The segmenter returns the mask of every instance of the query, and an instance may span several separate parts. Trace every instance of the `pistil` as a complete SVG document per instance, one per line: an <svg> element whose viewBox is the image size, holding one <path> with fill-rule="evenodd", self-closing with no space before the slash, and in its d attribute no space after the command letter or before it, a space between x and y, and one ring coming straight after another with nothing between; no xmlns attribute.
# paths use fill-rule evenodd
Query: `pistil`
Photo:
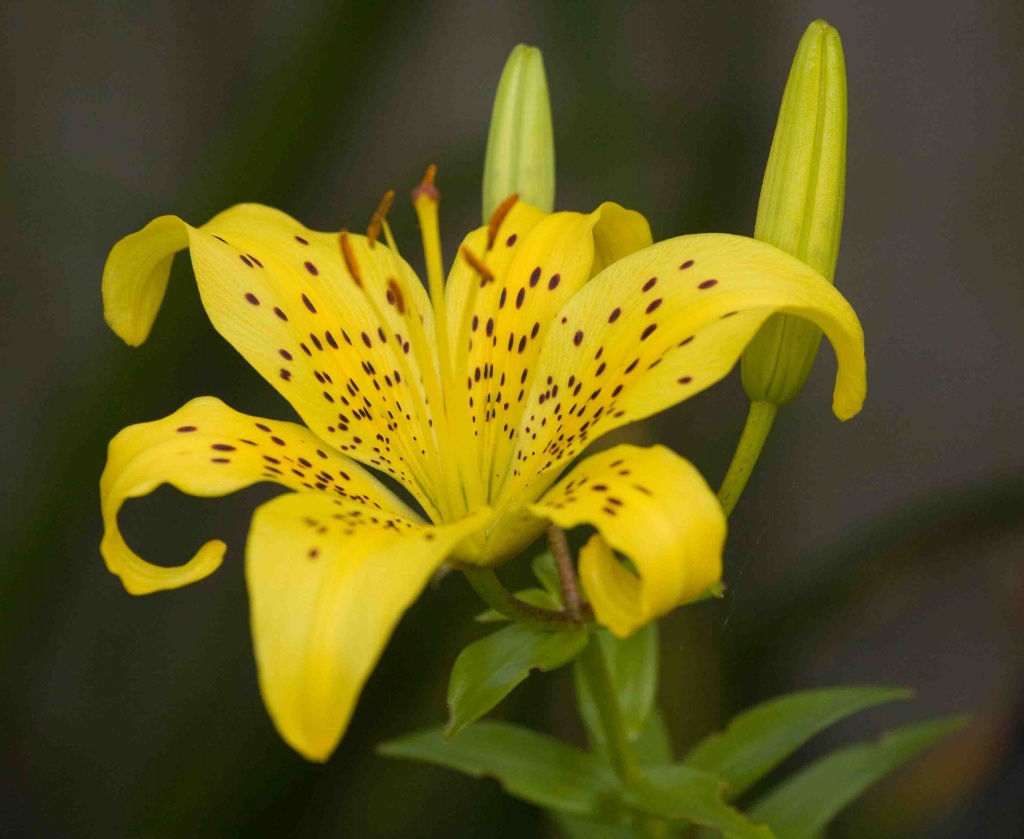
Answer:
<svg viewBox="0 0 1024 839"><path fill-rule="evenodd" d="M452 365L451 346L444 289L443 267L439 226L439 206L440 194L435 185L436 166L431 163L421 183L413 192L412 199L420 224L429 290L435 318L436 342L444 400L440 407L439 422L444 422L447 427L445 431L452 442L452 451L462 477L463 503L467 511L486 504L479 467L472 457L473 447L456 444L456 434L466 440L472 435L468 410L453 390L460 379Z"/></svg>

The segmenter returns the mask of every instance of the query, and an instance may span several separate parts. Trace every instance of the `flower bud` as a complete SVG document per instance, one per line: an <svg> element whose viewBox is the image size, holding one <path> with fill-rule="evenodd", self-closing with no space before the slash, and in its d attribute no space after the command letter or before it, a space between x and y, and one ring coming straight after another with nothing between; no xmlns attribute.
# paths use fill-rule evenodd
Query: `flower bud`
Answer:
<svg viewBox="0 0 1024 839"><path fill-rule="evenodd" d="M513 49L505 65L499 83L493 108L484 167L483 190L483 218L485 224L498 206L511 194L518 194L520 199L550 213L554 206L555 172L553 131L549 97L541 50L520 44Z"/></svg>
<svg viewBox="0 0 1024 839"><path fill-rule="evenodd" d="M846 74L839 32L820 20L812 23L801 39L785 89L760 196L754 237L796 256L832 282L839 250L845 186L847 110ZM783 405L799 394L812 366L823 333L806 319L778 313L769 318L744 352L742 360L742 381L750 400Z"/></svg>

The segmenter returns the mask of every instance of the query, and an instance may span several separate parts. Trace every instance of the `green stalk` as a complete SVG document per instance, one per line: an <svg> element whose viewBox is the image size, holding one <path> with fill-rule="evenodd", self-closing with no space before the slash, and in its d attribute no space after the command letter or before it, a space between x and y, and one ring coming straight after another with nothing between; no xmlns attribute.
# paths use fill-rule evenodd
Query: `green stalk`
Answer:
<svg viewBox="0 0 1024 839"><path fill-rule="evenodd" d="M580 618L565 611L550 610L535 606L519 599L506 589L491 569L466 567L462 569L469 583L477 593L489 606L512 620L541 627L553 631L577 631L586 626Z"/></svg>
<svg viewBox="0 0 1024 839"><path fill-rule="evenodd" d="M624 787L634 786L644 778L630 746L624 721L602 648L595 638L591 641L578 656L576 660L581 675L586 683L597 711L602 733L610 764ZM654 818L637 814L633 826L637 836L643 839L661 839L667 835L665 825Z"/></svg>
<svg viewBox="0 0 1024 839"><path fill-rule="evenodd" d="M761 452L777 412L777 406L771 403L755 401L751 403L747 419L730 466L718 492L718 496L727 517L734 509L746 485Z"/></svg>

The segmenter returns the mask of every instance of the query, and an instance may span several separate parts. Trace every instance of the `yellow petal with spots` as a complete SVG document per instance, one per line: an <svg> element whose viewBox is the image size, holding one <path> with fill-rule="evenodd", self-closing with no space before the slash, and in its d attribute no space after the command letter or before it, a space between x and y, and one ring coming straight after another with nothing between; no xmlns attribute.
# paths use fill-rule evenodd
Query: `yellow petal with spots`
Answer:
<svg viewBox="0 0 1024 839"><path fill-rule="evenodd" d="M432 514L440 480L426 387L438 377L433 354L433 321L424 289L409 266L382 243L373 244L363 236L347 235L344 250L337 234L312 232L284 213L251 203L229 209L198 229L167 215L115 245L108 259L103 281L106 320L128 343L141 343L155 318L174 252L188 245L204 305L215 328L288 400L311 429L341 451L400 480Z"/></svg>
<svg viewBox="0 0 1024 839"><path fill-rule="evenodd" d="M721 556L726 534L726 519L716 496L693 465L661 445L647 449L623 444L585 459L529 510L565 528L586 524L595 527L599 534L580 552L580 578L598 620L619 637L625 637L644 624L700 596L721 577ZM635 575L615 558L608 546L628 557L636 570Z"/></svg>
<svg viewBox="0 0 1024 839"><path fill-rule="evenodd" d="M840 293L815 271L777 248L748 238L723 234L700 234L665 241L616 262L580 290L559 313L536 362L536 374L518 430L516 450L500 506L511 509L539 495L558 474L558 467L580 453L590 441L624 424L650 416L705 389L726 375L763 322L774 312L788 312L819 325L832 343L839 363L832 408L841 420L859 412L866 390L863 334L856 314Z"/></svg>
<svg viewBox="0 0 1024 839"><path fill-rule="evenodd" d="M307 759L325 761L344 733L360 691L399 619L459 541L479 527L484 511L443 527L425 526L401 515L379 516L352 502L339 503L325 494L304 493L281 496L260 507L254 517L247 545L246 573L251 604L251 622L262 697L281 736Z"/></svg>
<svg viewBox="0 0 1024 839"><path fill-rule="evenodd" d="M539 219L536 209L515 205L494 235L485 227L467 236L449 278L451 322L463 325L454 338L453 354L458 392L466 399L471 424L468 432L484 471L487 496L493 500L507 468L526 395L534 381L537 357L559 309L604 266L651 244L650 226L641 215L608 202L589 215L562 211ZM481 276L466 250L485 265L490 276Z"/></svg>
<svg viewBox="0 0 1024 839"><path fill-rule="evenodd" d="M226 546L222 541L207 541L187 564L177 567L162 567L146 562L127 545L118 527L118 513L126 499L147 495L165 482L190 495L209 497L225 495L261 481L271 481L296 490L317 492L329 501L340 500L378 516L412 515L401 501L356 463L341 455L300 425L238 414L215 397L198 397L164 419L127 427L112 439L100 485L104 532L100 549L109 570L120 577L128 592L140 594L183 586L209 575L220 565Z"/></svg>
<svg viewBox="0 0 1024 839"><path fill-rule="evenodd" d="M131 346L140 346L147 338L164 299L174 255L188 246L187 228L178 217L167 215L153 220L141 230L119 241L112 250L105 266L102 287L105 319L113 331Z"/></svg>

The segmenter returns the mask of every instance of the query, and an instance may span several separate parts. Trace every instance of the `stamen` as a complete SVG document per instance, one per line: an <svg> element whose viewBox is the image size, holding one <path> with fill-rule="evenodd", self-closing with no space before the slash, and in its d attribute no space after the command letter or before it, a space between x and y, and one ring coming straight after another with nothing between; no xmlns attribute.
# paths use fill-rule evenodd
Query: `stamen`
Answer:
<svg viewBox="0 0 1024 839"><path fill-rule="evenodd" d="M380 235L382 228L392 204L395 194L394 190L388 190L384 195L372 216L367 229L367 237L370 247L374 247Z"/></svg>
<svg viewBox="0 0 1024 839"><path fill-rule="evenodd" d="M385 239L389 248L395 255L399 255L397 244L389 224L386 219L382 219L382 225Z"/></svg>
<svg viewBox="0 0 1024 839"><path fill-rule="evenodd" d="M490 219L488 225L488 237L487 250L491 250L496 239L499 229L505 218L512 208L518 202L519 198L518 193L513 193L506 198L495 210Z"/></svg>
<svg viewBox="0 0 1024 839"><path fill-rule="evenodd" d="M481 288L491 282L495 281L494 275L481 259L474 254L467 247L463 246L460 250L461 254L475 271L481 276L481 281L480 286Z"/></svg>
<svg viewBox="0 0 1024 839"><path fill-rule="evenodd" d="M435 366L421 315L416 311L414 298L409 294L407 313L404 318L410 332L409 339L411 350L421 371L421 380L426 390L426 397L431 407L429 414L433 421L433 427L427 430L433 432L434 464L439 471L440 490L437 502L442 506L446 521L466 513L465 499L456 491L459 487L458 475L451 475L453 469L458 472L458 451L451 433L445 409L447 396L446 383L447 379ZM427 416L427 405L422 404L418 390L412 388L416 403L416 410Z"/></svg>
<svg viewBox="0 0 1024 839"><path fill-rule="evenodd" d="M342 230L339 235L340 248L348 271L359 288L363 288L363 284L362 275L359 269L351 243L349 240L349 235L347 230Z"/></svg>
<svg viewBox="0 0 1024 839"><path fill-rule="evenodd" d="M394 276L401 276L397 256L392 249L385 254L392 262L392 269L395 273L389 281L389 291L397 290L408 314L399 312L413 333L420 332L416 339L409 342L418 348L414 354L420 371L418 377L403 352L395 352L395 361L410 384L409 391L414 401L417 414L426 417L430 415L414 383L419 377L429 390L432 383L435 391L427 398L440 402L433 363L418 350L427 345L419 315L409 309L414 306L411 296L403 292ZM431 449L431 456L422 462L413 456L407 462L412 477L420 487L425 500L421 500L428 515L434 522L451 520L454 511L448 503L448 482L438 468L443 468L444 459L443 450L432 438L421 440L421 445ZM382 310L366 287L355 254L355 244L346 230L339 233L339 243L346 266L364 296L372 317L377 323L383 324L387 322ZM404 439L410 452L414 453L421 447L412 442L406 425L401 424L394 430ZM370 268L380 268L374 262ZM443 404L438 409L443 415ZM429 434L429 426L423 433Z"/></svg>

